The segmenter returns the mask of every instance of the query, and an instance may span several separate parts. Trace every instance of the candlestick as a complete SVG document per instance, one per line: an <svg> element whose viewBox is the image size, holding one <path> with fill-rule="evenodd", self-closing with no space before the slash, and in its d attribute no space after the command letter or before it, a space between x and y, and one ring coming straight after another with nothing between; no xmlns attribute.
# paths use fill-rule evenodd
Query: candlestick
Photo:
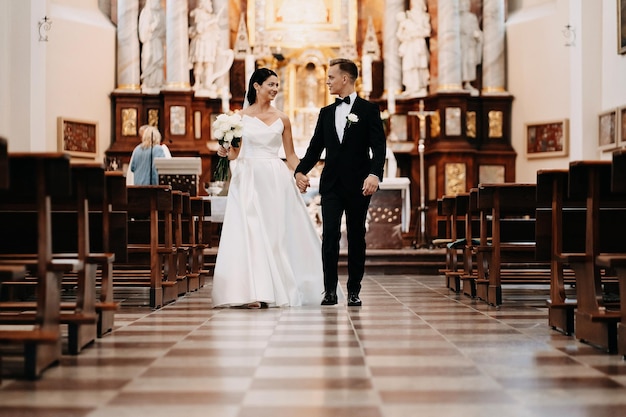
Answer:
<svg viewBox="0 0 626 417"><path fill-rule="evenodd" d="M245 88L249 87L248 86L249 81L255 69L255 59L254 55L248 53L245 57L245 75L246 83Z"/></svg>
<svg viewBox="0 0 626 417"><path fill-rule="evenodd" d="M222 90L221 100L222 106L222 112L225 113L230 113L229 92L228 90L225 86Z"/></svg>
<svg viewBox="0 0 626 417"><path fill-rule="evenodd" d="M396 112L396 106L395 93L393 89L394 88L390 88L387 93L387 102L388 112L391 114L389 115L397 113Z"/></svg>
<svg viewBox="0 0 626 417"><path fill-rule="evenodd" d="M368 54L362 56L362 88L364 92L368 95L372 90L372 56Z"/></svg>

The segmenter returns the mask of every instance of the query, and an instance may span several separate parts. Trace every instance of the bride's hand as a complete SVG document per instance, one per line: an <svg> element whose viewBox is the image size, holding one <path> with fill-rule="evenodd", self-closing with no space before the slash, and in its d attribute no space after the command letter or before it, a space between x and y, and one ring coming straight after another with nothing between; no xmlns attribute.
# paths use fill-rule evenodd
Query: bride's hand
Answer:
<svg viewBox="0 0 626 417"><path fill-rule="evenodd" d="M222 157L226 157L228 153L228 150L221 145L218 148L217 152L218 156Z"/></svg>

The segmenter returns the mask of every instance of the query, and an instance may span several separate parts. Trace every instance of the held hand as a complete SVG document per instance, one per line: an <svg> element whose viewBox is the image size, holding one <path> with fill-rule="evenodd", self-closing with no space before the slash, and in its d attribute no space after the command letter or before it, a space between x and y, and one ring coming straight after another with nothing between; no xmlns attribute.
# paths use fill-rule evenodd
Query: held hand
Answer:
<svg viewBox="0 0 626 417"><path fill-rule="evenodd" d="M295 176L296 184L301 193L305 193L310 184L309 178L305 175L299 172Z"/></svg>
<svg viewBox="0 0 626 417"><path fill-rule="evenodd" d="M368 175L364 181L362 189L363 195L366 196L373 195L377 190L379 185L379 181L377 177L373 175Z"/></svg>
<svg viewBox="0 0 626 417"><path fill-rule="evenodd" d="M218 156L222 157L226 157L228 153L228 150L221 145L218 148L217 152Z"/></svg>

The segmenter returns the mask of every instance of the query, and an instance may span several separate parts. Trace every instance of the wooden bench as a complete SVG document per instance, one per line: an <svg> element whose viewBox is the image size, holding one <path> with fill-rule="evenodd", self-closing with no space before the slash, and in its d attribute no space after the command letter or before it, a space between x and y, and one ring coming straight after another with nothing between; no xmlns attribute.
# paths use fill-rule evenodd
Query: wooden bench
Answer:
<svg viewBox="0 0 626 417"><path fill-rule="evenodd" d="M502 183L504 184L480 184L478 188L478 208L481 213L481 229L480 246L476 249L483 256L477 266L478 272L476 281L477 289L477 296L491 305L497 306L502 304L502 284L550 284L550 263L537 261L535 257L535 232L536 184ZM488 233L488 223L491 223L491 234Z"/></svg>
<svg viewBox="0 0 626 417"><path fill-rule="evenodd" d="M172 302L178 297L178 282L176 272L176 264L177 251L174 246L173 233L173 196L171 187L167 185L156 185L152 186L127 186L127 203L125 209L128 216L128 246L127 251L128 257L125 262L114 262L114 287L145 287L149 289L149 306L153 308L159 308L165 304Z"/></svg>
<svg viewBox="0 0 626 417"><path fill-rule="evenodd" d="M617 325L617 352L626 359L626 301L626 268L626 245L623 245L621 253L607 254L600 254L596 259L597 264L602 267L615 269L619 283L620 315L620 321ZM626 150L622 149L614 152L612 156L611 175L611 192L626 195Z"/></svg>
<svg viewBox="0 0 626 417"><path fill-rule="evenodd" d="M611 161L572 161L569 167L569 198L585 200L585 243L583 252L564 252L558 257L561 261L569 263L575 272L577 308L575 314L575 338L596 346L611 353L617 351L617 324L621 318L618 303L607 299L607 290L610 286L602 272L602 268L596 261L599 256L617 255L624 252L623 238L626 234L626 225L624 221L626 217L626 194L611 192Z"/></svg>
<svg viewBox="0 0 626 417"><path fill-rule="evenodd" d="M60 320L60 286L63 274L71 270L80 271L83 267L82 262L77 259L54 260L52 256L51 215L51 199L59 197L67 197L72 193L69 156L61 153L9 153L9 187L0 191L0 210L33 210L37 212L36 221L37 233L30 236L35 244L37 261L22 267L30 268L37 278L37 286L35 312L32 323L25 329L23 323L17 327L7 324L0 333L0 341L4 344L17 344L23 346L23 361L24 375L29 378L37 378L48 367L58 362L61 356ZM12 235L0 232L2 239L10 239ZM14 263L20 265L19 258Z"/></svg>
<svg viewBox="0 0 626 417"><path fill-rule="evenodd" d="M444 274L446 281L446 287L456 292L460 291L459 273L460 266L459 249L448 246L459 238L458 230L459 226L457 220L455 209L455 205L456 201L455 196L444 196L437 201L437 207L438 215L441 219L438 223L439 225L438 238L433 240L433 246L445 248L446 258L445 267L437 272Z"/></svg>
<svg viewBox="0 0 626 417"><path fill-rule="evenodd" d="M568 335L574 334L574 312L577 305L575 295L567 291L568 286L575 287L575 279L573 271L559 256L564 252L584 252L585 239L584 232L585 200L570 198L568 191L569 173L567 169L550 169L537 171L536 256L538 260L550 262L550 295L547 301L548 311L548 325Z"/></svg>
<svg viewBox="0 0 626 417"><path fill-rule="evenodd" d="M467 196L466 205L464 201L457 205L457 210L460 215L464 215L465 219L464 223L465 227L465 238L463 244L463 269L464 273L460 277L462 285L462 293L471 297L476 297L476 281L478 277L478 272L477 265L482 263L482 253L477 252L480 245L481 218L478 206L478 188L472 188ZM482 222L485 229L485 236L491 235L491 224L486 215Z"/></svg>
<svg viewBox="0 0 626 417"><path fill-rule="evenodd" d="M104 333L112 329L113 315L118 306L114 301L110 288L112 284L110 273L115 254L108 252L94 252L90 243L95 235L101 243L99 247L104 245L102 239L111 227L106 199L105 171L103 165L98 163L72 164L71 169L73 189L71 195L53 199L51 209L52 243L53 258L58 259L79 259L85 266L74 274L64 274L63 281L65 298L72 294L71 301L65 300L60 305L61 311L60 322L68 326L68 353L76 354ZM21 210L17 212L0 212L5 231L16 237L7 245L2 245L2 262L17 260L31 264L37 264L34 245L29 244L29 235L36 235L36 230L29 230L27 225L36 223L36 211ZM0 317L0 321L28 322L34 320L35 303L15 300L0 302L0 309L4 310L23 311L16 317ZM97 270L101 270L100 287L104 289L97 300ZM33 279L20 282L32 287L37 282ZM11 249L18 250L18 253L7 254ZM23 312L29 310L34 311L29 314Z"/></svg>
<svg viewBox="0 0 626 417"><path fill-rule="evenodd" d="M189 225L189 236L187 240L191 242L193 249L191 253L190 265L191 277L197 274L198 280L197 288L203 288L210 273L205 267L204 258L204 250L210 246L208 236L205 235L205 219L210 216L211 202L203 197L191 197L190 201L191 211L191 222Z"/></svg>

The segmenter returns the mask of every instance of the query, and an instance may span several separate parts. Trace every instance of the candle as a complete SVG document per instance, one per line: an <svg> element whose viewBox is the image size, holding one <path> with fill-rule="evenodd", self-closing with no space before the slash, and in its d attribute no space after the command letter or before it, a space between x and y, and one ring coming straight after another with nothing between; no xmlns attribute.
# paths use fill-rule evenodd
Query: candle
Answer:
<svg viewBox="0 0 626 417"><path fill-rule="evenodd" d="M245 77L246 83L245 88L249 87L248 86L249 81L255 69L255 64L256 66L254 55L248 53L245 57Z"/></svg>
<svg viewBox="0 0 626 417"><path fill-rule="evenodd" d="M228 113L230 112L229 93L228 89L226 87L222 88L221 102L222 106L222 112L224 113Z"/></svg>
<svg viewBox="0 0 626 417"><path fill-rule="evenodd" d="M195 139L201 139L201 112L199 111L195 111L194 114L194 135Z"/></svg>
<svg viewBox="0 0 626 417"><path fill-rule="evenodd" d="M389 88L387 95L387 102L388 112L391 114L395 114L396 110L395 92L394 92L393 88Z"/></svg>
<svg viewBox="0 0 626 417"><path fill-rule="evenodd" d="M372 91L372 56L368 54L362 56L362 74L363 84L362 88L364 92L369 93Z"/></svg>

